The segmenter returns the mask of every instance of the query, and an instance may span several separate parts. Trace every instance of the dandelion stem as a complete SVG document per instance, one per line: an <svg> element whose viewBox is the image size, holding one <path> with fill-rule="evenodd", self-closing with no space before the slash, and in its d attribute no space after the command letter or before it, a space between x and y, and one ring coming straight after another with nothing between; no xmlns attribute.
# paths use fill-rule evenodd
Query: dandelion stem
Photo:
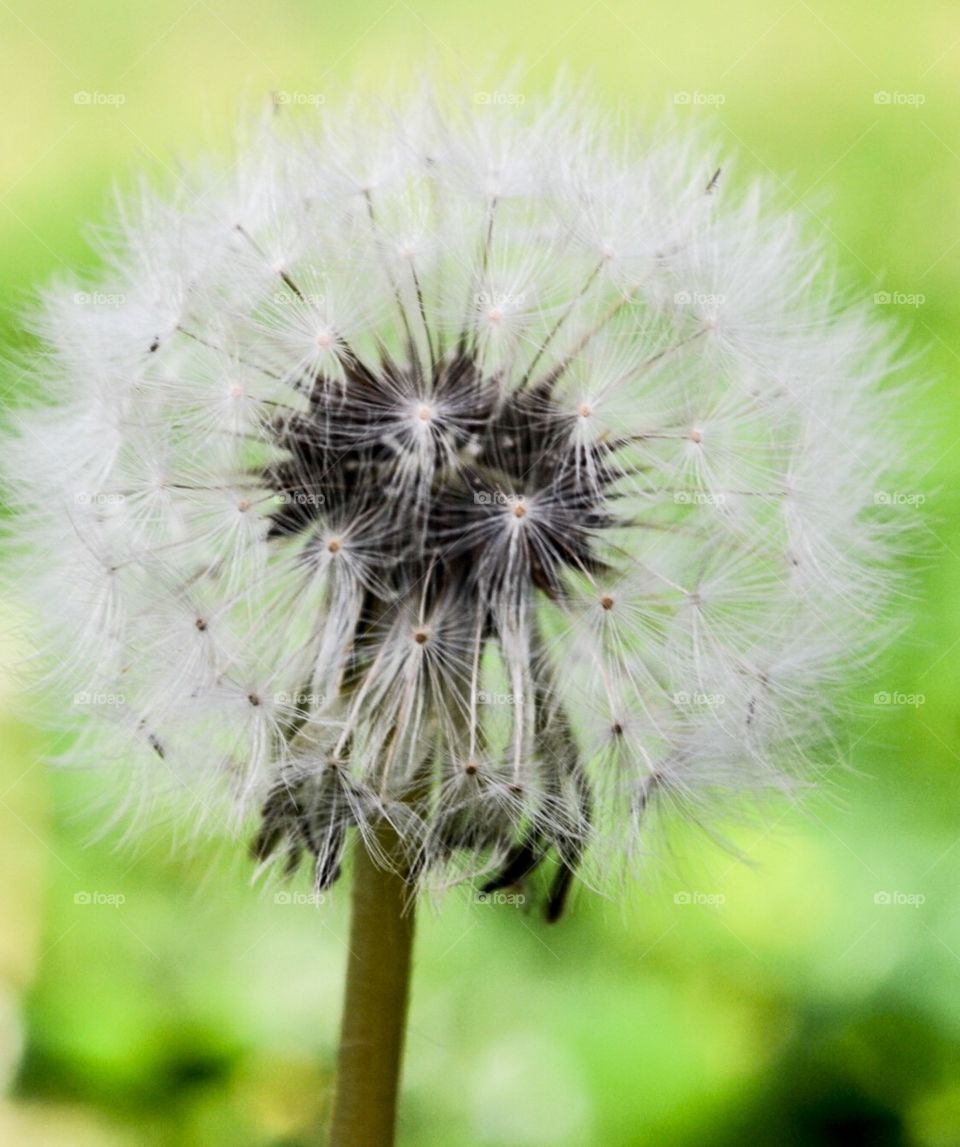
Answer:
<svg viewBox="0 0 960 1147"><path fill-rule="evenodd" d="M415 913L403 872L380 866L362 843L358 841L352 887L352 912L346 987L330 1143L330 1147L393 1147L397 1100L407 1009ZM383 823L377 830L377 847L394 866L399 862L400 840L393 829Z"/></svg>

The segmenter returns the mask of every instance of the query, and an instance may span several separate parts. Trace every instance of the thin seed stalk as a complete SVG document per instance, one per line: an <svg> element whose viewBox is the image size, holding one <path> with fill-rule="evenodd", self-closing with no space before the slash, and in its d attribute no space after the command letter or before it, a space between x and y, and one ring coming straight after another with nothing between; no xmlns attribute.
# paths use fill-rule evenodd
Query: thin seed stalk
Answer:
<svg viewBox="0 0 960 1147"><path fill-rule="evenodd" d="M359 840L353 875L351 921L345 995L329 1147L392 1147L395 1140L396 1113L408 1003L415 914L404 873L379 866ZM377 846L395 864L400 860L400 841L392 827L383 823L377 830Z"/></svg>

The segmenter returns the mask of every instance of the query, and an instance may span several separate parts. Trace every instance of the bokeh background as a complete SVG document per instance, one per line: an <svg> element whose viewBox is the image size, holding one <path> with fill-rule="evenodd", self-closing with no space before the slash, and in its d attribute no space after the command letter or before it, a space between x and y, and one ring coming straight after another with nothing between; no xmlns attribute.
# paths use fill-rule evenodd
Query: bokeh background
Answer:
<svg viewBox="0 0 960 1147"><path fill-rule="evenodd" d="M912 573L911 628L857 691L858 707L841 733L844 758L856 767L801 813L785 807L759 827L734 833L750 864L697 845L613 902L582 894L566 922L549 930L533 915L453 897L421 918L401 1136L404 1147L613 1147L854 1143L953 1147L960 1142L960 725L960 371L960 23L953 0L927 0L908 9L898 0L730 0L636 5L629 0L487 0L465 5L433 0L285 0L269 5L243 0L0 0L0 334L8 347L24 342L19 316L33 285L66 268L91 266L84 227L106 214L111 186L144 169L175 178L178 159L225 140L239 111L277 92L304 103L429 62L472 92L489 91L498 62L522 61L509 90L534 99L562 69L591 77L599 99L640 113L700 120L750 168L772 172L788 199L833 236L852 291L885 308L917 357L917 392L903 414L922 426L923 444L903 490L885 491L918 530L904 564ZM235 843L183 853L161 825L132 845L91 837L82 776L53 775L42 763L54 740L24 714L12 671L22 651L5 635L0 666L0 1143L43 1147L309 1147L328 1103L342 979L346 899L342 892L321 908L254 888ZM0 368L0 399L22 401L24 384L10 365ZM0 635L16 632L11 606L4 606Z"/></svg>

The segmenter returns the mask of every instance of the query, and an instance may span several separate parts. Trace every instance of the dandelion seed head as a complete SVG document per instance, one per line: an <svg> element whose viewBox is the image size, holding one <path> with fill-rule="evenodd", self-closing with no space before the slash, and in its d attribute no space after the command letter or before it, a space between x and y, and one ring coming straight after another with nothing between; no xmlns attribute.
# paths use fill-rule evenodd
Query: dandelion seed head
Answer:
<svg viewBox="0 0 960 1147"><path fill-rule="evenodd" d="M17 513L19 587L34 609L36 646L66 696L123 699L67 705L63 721L82 730L74 756L114 764L138 807L147 788L190 801L193 822L257 820L254 854L292 869L308 858L320 889L337 879L348 832L388 819L401 835L415 879L442 885L466 875L493 889L524 881L547 862L557 872L547 911L555 919L575 871L599 883L621 862L647 853L658 821L686 816L700 823L762 791L791 791L828 729L834 696L850 667L874 648L896 526L875 505L892 455L885 384L894 365L889 334L859 309L840 304L823 249L758 181L739 191L721 174L714 148L673 128L627 146L582 103L559 92L548 100L489 107L428 94L386 109L316 108L294 128L278 116L255 126L229 170L200 164L172 196L144 187L119 203L106 244L103 281L82 306L72 285L53 284L34 323L45 347L31 366L49 401L19 414L3 464Z"/></svg>

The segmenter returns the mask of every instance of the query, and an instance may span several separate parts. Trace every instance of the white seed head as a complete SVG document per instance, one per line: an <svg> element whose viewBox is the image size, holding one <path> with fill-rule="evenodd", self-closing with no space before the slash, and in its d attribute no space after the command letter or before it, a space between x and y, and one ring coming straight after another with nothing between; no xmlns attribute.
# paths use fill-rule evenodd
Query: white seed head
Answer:
<svg viewBox="0 0 960 1147"><path fill-rule="evenodd" d="M46 346L32 365L50 401L21 415L5 446L24 596L33 600L33 635L68 703L63 723L85 729L76 755L126 770L138 806L146 785L194 796L195 820L223 791L243 817L259 809L258 854L311 855L321 887L337 877L346 829L390 817L422 874L481 873L490 889L521 880L548 855L559 861L548 912L558 915L574 868L598 875L642 846L661 806L700 821L726 796L787 787L822 735L838 683L875 642L891 528L873 508L892 450L879 386L890 374L889 338L863 311L838 306L821 246L775 205L764 183L732 195L708 148L670 132L630 150L586 110L558 96L542 104L440 107L432 96L380 113L317 111L294 131L280 119L258 126L231 169L197 168L185 194L138 193L117 212L98 306L73 306L70 287L50 287L37 324Z"/></svg>

